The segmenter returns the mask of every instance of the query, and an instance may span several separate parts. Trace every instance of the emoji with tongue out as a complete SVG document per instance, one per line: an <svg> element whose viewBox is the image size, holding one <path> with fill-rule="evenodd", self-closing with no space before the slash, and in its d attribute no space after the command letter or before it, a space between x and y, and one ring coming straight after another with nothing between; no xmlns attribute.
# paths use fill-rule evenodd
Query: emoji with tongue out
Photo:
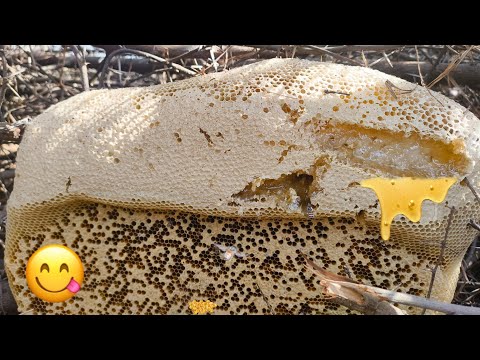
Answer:
<svg viewBox="0 0 480 360"><path fill-rule="evenodd" d="M32 292L41 299L50 302L62 302L71 298L79 291L83 281L84 275L83 266L81 260L77 254L66 246L61 245L51 244L42 247L36 251L29 259L27 264L26 273L27 284Z"/></svg>

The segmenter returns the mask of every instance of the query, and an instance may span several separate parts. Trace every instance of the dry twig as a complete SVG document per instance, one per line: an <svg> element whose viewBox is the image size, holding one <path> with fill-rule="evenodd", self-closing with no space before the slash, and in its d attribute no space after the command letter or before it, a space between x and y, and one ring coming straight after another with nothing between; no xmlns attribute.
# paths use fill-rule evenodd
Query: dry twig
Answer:
<svg viewBox="0 0 480 360"><path fill-rule="evenodd" d="M165 59L155 55L145 52L139 50L127 49L120 49L114 51L107 56L104 62L99 78L99 88L103 88L105 76L108 69L110 63L113 58L121 54L131 54L148 58L157 61L161 63L165 63L169 64L173 67L190 75L196 75L195 72L175 63L171 63Z"/></svg>
<svg viewBox="0 0 480 360"><path fill-rule="evenodd" d="M323 287L326 295L331 297L330 300L353 310L369 315L405 315L403 311L373 293L367 292L358 287L352 287L346 284L350 284L360 285L349 278L329 272L319 267L303 254L302 254L306 262L306 268L311 271L321 279L320 285Z"/></svg>
<svg viewBox="0 0 480 360"><path fill-rule="evenodd" d="M332 52L324 48L319 47L314 45L309 45L308 47L315 50L319 53L332 56L332 57L337 59L343 61L359 66L363 66L363 64L357 61Z"/></svg>
<svg viewBox="0 0 480 360"><path fill-rule="evenodd" d="M450 72L451 72L458 67L458 66L464 59L472 50L474 48L475 48L473 45L466 50L460 54L456 55L449 64L443 72L434 80L427 85L428 88L430 88L441 80L446 76L449 76Z"/></svg>
<svg viewBox="0 0 480 360"><path fill-rule="evenodd" d="M432 310L448 314L465 315L480 315L480 308L464 306L436 301L422 297L387 290L376 287L360 284L342 276L337 275L321 268L316 265L304 255L306 262L306 268L311 271L319 277L321 286L324 287L326 294L332 296L334 301L339 298L350 301L343 301L343 305L347 306L354 310L359 310L365 313L386 314L399 314L404 312L391 304L387 307L386 302L395 304L395 303Z"/></svg>
<svg viewBox="0 0 480 360"><path fill-rule="evenodd" d="M426 86L425 85L422 73L420 68L419 61L418 47L416 45L415 48L417 60L418 73L420 77L421 83L422 86L426 88L430 96L434 98L437 102L439 102L442 107L444 107L444 105L434 96L433 95L430 90L430 87Z"/></svg>
<svg viewBox="0 0 480 360"><path fill-rule="evenodd" d="M467 185L467 186L472 192L475 197L476 201L480 204L480 197L479 195L467 177L465 177L462 181L461 183Z"/></svg>
<svg viewBox="0 0 480 360"><path fill-rule="evenodd" d="M5 95L8 83L7 76L8 75L7 60L3 49L0 49L0 58L2 61L2 76L0 88L0 122L4 122L5 121L2 110L2 106L5 98Z"/></svg>
<svg viewBox="0 0 480 360"><path fill-rule="evenodd" d="M257 288L260 293L270 312L270 314L274 315L275 313L271 305L268 300L268 299L263 292L258 284L256 282L254 283L253 283Z"/></svg>
<svg viewBox="0 0 480 360"><path fill-rule="evenodd" d="M435 266L432 270L432 274L431 279L426 297L428 299L430 299L433 287L438 269L441 265L443 262L445 249L446 249L447 240L453 216L456 210L454 206L450 207L450 211L445 232L444 238L442 242L441 243L439 256L438 257ZM422 314L424 314L426 310L427 309L425 309Z"/></svg>
<svg viewBox="0 0 480 360"><path fill-rule="evenodd" d="M90 89L86 59L86 55L85 50L79 46L75 45L74 44L71 48L75 55L80 71L81 78L84 91L89 91Z"/></svg>
<svg viewBox="0 0 480 360"><path fill-rule="evenodd" d="M370 63L370 67L395 76L411 81L413 77L419 77L418 67L420 67L422 74L426 73L434 75L439 73L445 69L448 65L444 63L440 63L434 68L432 64L424 61L397 61L393 63L394 67L392 68L384 62L373 65ZM480 67L479 63L470 63L468 64L459 64L455 70L455 78L458 83L478 88L480 83Z"/></svg>

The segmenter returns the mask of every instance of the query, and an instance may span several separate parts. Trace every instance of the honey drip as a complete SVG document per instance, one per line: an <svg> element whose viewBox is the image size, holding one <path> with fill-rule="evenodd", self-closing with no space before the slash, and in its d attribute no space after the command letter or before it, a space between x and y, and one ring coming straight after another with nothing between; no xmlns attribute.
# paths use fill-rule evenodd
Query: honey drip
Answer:
<svg viewBox="0 0 480 360"><path fill-rule="evenodd" d="M421 217L421 212L422 202L426 199L439 203L444 200L449 189L457 180L451 177L447 178L428 179L405 177L393 179L374 178L361 181L361 186L374 190L379 200L381 208L381 235L384 240L388 240L390 236L391 223L396 216L400 214L404 215L413 222L418 222Z"/></svg>

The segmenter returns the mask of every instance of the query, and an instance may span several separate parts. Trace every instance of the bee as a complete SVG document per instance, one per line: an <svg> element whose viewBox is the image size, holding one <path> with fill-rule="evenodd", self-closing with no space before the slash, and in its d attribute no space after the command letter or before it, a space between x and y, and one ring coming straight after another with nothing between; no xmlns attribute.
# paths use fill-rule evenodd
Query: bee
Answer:
<svg viewBox="0 0 480 360"><path fill-rule="evenodd" d="M306 209L307 215L309 219L313 219L314 217L313 207L312 207L311 203L307 203Z"/></svg>
<svg viewBox="0 0 480 360"><path fill-rule="evenodd" d="M238 252L238 249L234 246L229 246L229 247L222 245L214 243L214 244L222 253L222 258L227 261L231 260L234 256L236 256L240 258L243 258L247 257L247 254L240 252Z"/></svg>
<svg viewBox="0 0 480 360"><path fill-rule="evenodd" d="M295 211L300 207L301 203L301 197L299 196L293 196L291 200L291 201L288 206L289 210L294 211Z"/></svg>

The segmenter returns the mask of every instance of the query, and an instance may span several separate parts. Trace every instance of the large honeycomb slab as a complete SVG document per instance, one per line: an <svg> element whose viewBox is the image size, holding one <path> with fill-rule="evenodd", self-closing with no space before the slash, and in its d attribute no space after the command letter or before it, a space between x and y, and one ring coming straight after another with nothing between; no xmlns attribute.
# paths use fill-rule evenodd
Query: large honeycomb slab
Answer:
<svg viewBox="0 0 480 360"><path fill-rule="evenodd" d="M451 301L462 257L473 238L475 231L467 226L469 219L479 218L480 209L469 189L458 182L452 186L443 204L424 202L421 221L414 224L399 215L392 224L391 241L382 241L378 231L380 218L378 201L372 191L359 186L361 180L375 176L468 177L479 187L479 119L451 99L391 76L370 69L292 59L274 59L231 71L153 87L92 91L76 96L48 109L27 128L19 151L15 189L8 203L6 266L11 286L21 311L31 310L35 313L135 313L189 313L188 303L193 300L210 300L218 305L214 313L238 314L249 313L343 313L348 311L322 297L317 279L303 269L302 252L330 271L347 274L364 283L424 296L445 230L450 206L457 207L450 229L445 258L434 286L433 298ZM62 304L48 304L32 296L26 284L24 270L29 256L42 245L58 242L74 249L86 264L84 288L73 298ZM225 260L214 244L235 246L249 257ZM386 80L411 93L393 95L386 85Z"/></svg>

